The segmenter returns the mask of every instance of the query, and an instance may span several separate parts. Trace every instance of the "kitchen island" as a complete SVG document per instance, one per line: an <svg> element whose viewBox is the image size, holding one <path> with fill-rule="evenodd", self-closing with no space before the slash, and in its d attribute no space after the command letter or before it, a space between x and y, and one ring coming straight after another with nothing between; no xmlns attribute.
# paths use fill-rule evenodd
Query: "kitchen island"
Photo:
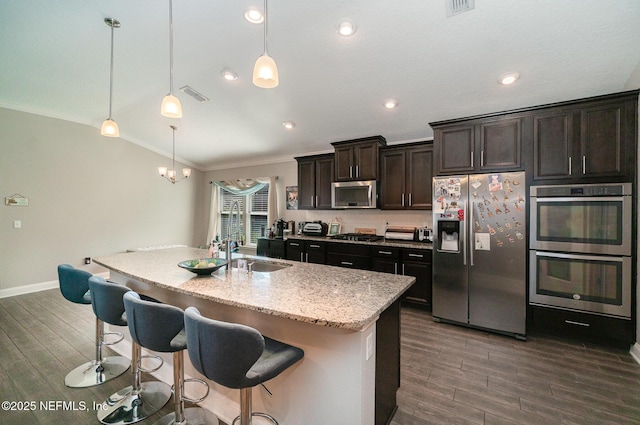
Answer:
<svg viewBox="0 0 640 425"><path fill-rule="evenodd" d="M396 407L395 396L399 383L399 297L416 281L412 277L281 260L277 262L288 266L276 271L246 273L235 268L228 270L223 268L207 276L198 276L177 266L177 262L206 256L208 251L192 248L174 248L154 251L125 253L94 259L96 263L110 269L110 280L127 286L138 292L179 307L196 306L206 317L249 325L266 335L299 347L306 351L303 360L266 384L273 396L258 387L254 393L254 410L262 410L274 415L282 425L317 424L381 425L388 422ZM212 392L203 405L229 424L238 413L238 391L224 388L211 382ZM171 370L162 367L160 379L171 383ZM187 360L186 375L199 376ZM120 343L115 348L125 355L131 355ZM170 356L166 356L165 361L171 362Z"/></svg>

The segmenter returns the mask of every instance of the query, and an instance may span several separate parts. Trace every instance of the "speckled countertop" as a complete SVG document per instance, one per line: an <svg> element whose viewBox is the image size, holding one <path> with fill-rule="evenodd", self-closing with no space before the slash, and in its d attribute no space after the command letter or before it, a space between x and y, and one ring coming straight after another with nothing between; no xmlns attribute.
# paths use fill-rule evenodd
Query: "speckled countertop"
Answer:
<svg viewBox="0 0 640 425"><path fill-rule="evenodd" d="M376 320L380 314L404 293L415 281L414 277L283 260L277 260L261 257L239 256L239 258L253 258L268 262L287 263L293 265L271 273L255 272L248 274L235 269L228 271L222 268L207 276L199 276L177 266L178 262L207 256L208 250L184 247L141 252L131 252L96 258L94 262L120 274L163 288L224 304L248 309L286 318L331 327L359 330Z"/></svg>

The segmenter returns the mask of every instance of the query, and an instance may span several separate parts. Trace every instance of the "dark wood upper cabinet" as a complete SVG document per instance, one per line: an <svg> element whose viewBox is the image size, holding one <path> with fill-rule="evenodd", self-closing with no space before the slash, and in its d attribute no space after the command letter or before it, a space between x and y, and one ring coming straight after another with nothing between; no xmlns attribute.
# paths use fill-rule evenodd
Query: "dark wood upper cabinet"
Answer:
<svg viewBox="0 0 640 425"><path fill-rule="evenodd" d="M534 180L559 180L580 182L584 179L605 177L623 180L633 180L635 173L635 150L637 135L637 111L638 91L606 96L562 106L553 107L533 113L533 150Z"/></svg>
<svg viewBox="0 0 640 425"><path fill-rule="evenodd" d="M523 163L521 159L522 145L522 118L509 118L501 117L488 119L476 119L459 123L441 125L437 123L431 124L434 128L434 142L438 174L450 174L515 170L522 169Z"/></svg>
<svg viewBox="0 0 640 425"><path fill-rule="evenodd" d="M586 182L631 181L635 179L637 154L638 90L625 92L458 119L430 123L434 131L434 154L436 174L443 175L525 170L532 175L533 181L555 182Z"/></svg>
<svg viewBox="0 0 640 425"><path fill-rule="evenodd" d="M380 146L386 145L386 140L381 136L376 136L365 138L331 143L335 150L335 181L366 180L377 180L378 176L378 151Z"/></svg>
<svg viewBox="0 0 640 425"><path fill-rule="evenodd" d="M584 176L599 176L624 175L625 144L623 139L624 129L626 123L623 118L625 114L625 105L623 102L610 105L603 105L580 109L580 139L581 171Z"/></svg>
<svg viewBox="0 0 640 425"><path fill-rule="evenodd" d="M557 110L539 113L535 113L533 117L533 127L534 135L533 139L534 159L534 178L539 179L568 178L571 174L571 158L573 154L573 128L572 119L573 115L570 111L561 108Z"/></svg>
<svg viewBox="0 0 640 425"><path fill-rule="evenodd" d="M331 209L331 185L334 174L334 155L331 154L302 157L297 157L298 167L298 209Z"/></svg>
<svg viewBox="0 0 640 425"><path fill-rule="evenodd" d="M432 202L433 152L433 146L431 142L421 142L416 144L398 145L380 149L380 209L431 209Z"/></svg>

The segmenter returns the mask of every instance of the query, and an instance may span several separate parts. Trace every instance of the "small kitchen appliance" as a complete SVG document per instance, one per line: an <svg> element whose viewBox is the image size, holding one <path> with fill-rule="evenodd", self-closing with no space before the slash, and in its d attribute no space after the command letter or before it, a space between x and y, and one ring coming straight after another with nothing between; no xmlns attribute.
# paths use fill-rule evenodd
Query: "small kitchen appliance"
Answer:
<svg viewBox="0 0 640 425"><path fill-rule="evenodd" d="M416 229L414 239L415 241L420 242L430 243L433 241L432 234L432 230L426 227L421 227Z"/></svg>
<svg viewBox="0 0 640 425"><path fill-rule="evenodd" d="M326 236L328 231L328 224L321 221L315 221L311 222L306 222L301 232L305 235L314 236Z"/></svg>
<svg viewBox="0 0 640 425"><path fill-rule="evenodd" d="M384 237L388 240L414 241L416 233L416 228L409 226L387 226Z"/></svg>

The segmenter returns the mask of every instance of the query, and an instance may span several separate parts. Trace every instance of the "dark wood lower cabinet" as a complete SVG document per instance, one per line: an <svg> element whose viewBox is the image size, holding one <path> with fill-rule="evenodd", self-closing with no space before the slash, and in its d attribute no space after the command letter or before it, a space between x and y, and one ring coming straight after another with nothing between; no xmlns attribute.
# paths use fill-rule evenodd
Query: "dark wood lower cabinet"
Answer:
<svg viewBox="0 0 640 425"><path fill-rule="evenodd" d="M285 259L285 242L283 239L279 239L259 238L257 244L257 255L262 256L280 259Z"/></svg>
<svg viewBox="0 0 640 425"><path fill-rule="evenodd" d="M530 306L530 319L527 333L536 333L556 336L564 338L618 347L628 350L635 340L633 321L566 310L536 306Z"/></svg>
<svg viewBox="0 0 640 425"><path fill-rule="evenodd" d="M376 323L376 356L375 397L375 425L386 425L390 423L397 408L396 394L400 384L400 301L395 301L388 309L381 313L380 317Z"/></svg>
<svg viewBox="0 0 640 425"><path fill-rule="evenodd" d="M431 250L405 248L385 247L375 246L372 251L372 265L371 270L381 272L406 275L415 277L416 281L403 295L402 300L423 308L431 309L432 297L432 273L431 262L432 254Z"/></svg>
<svg viewBox="0 0 640 425"><path fill-rule="evenodd" d="M371 247L368 245L363 245L343 243L327 243L326 265L330 265L363 270L371 270L371 258L370 253Z"/></svg>

